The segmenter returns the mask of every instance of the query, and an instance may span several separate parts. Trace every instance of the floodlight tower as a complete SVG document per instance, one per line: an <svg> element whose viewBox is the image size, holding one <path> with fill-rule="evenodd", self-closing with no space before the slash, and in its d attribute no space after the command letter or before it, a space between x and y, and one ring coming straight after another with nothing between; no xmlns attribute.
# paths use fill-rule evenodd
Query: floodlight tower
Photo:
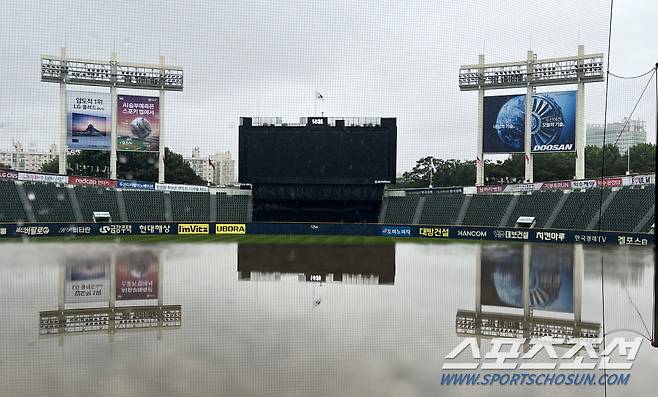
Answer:
<svg viewBox="0 0 658 397"><path fill-rule="evenodd" d="M165 91L183 91L183 68L165 65L163 56L158 65L121 63L117 61L116 53L113 53L110 61L105 61L74 59L67 58L66 49L62 47L60 57L48 56L41 56L41 82L59 83L60 87L59 158L59 174L66 175L66 151L67 115L66 90L67 84L92 86L109 87L111 91L112 103L112 116L110 170L111 178L116 180L117 138L117 88L139 89L146 90L159 90L160 95L161 119ZM159 182L164 183L164 132L161 120L160 122L159 169Z"/></svg>
<svg viewBox="0 0 658 397"><path fill-rule="evenodd" d="M577 84L575 146L576 156L575 179L584 179L584 83L599 82L604 81L603 54L584 54L584 46L578 45L578 56L537 60L533 51L528 51L528 56L526 61L489 64L485 64L484 55L480 55L478 64L462 65L459 70L459 86L461 91L478 91L477 164L476 185L481 187L484 183L483 135L484 131L484 98L485 90L492 89L526 88L525 121L524 133L525 181L533 181L533 156L531 144L532 130L531 116L532 112L532 97L535 87L556 85Z"/></svg>

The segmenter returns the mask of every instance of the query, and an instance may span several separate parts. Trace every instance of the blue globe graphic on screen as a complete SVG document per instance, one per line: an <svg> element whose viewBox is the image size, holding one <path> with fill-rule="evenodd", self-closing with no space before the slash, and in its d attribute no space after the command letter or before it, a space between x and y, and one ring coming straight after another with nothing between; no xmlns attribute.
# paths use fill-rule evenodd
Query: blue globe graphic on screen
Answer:
<svg viewBox="0 0 658 397"><path fill-rule="evenodd" d="M495 127L499 138L501 142L509 146L514 150L523 151L524 133L525 127L524 123L525 115L525 101L524 96L515 96L507 101L501 108L497 116Z"/></svg>

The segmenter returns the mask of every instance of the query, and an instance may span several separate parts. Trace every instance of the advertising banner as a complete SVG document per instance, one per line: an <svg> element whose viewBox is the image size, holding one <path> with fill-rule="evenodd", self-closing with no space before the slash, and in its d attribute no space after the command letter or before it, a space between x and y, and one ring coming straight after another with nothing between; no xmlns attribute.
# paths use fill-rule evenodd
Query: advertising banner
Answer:
<svg viewBox="0 0 658 397"><path fill-rule="evenodd" d="M66 266L65 303L109 302L110 278L110 257L95 258L72 258L68 260Z"/></svg>
<svg viewBox="0 0 658 397"><path fill-rule="evenodd" d="M18 172L7 170L0 170L0 180L17 180L19 175Z"/></svg>
<svg viewBox="0 0 658 397"><path fill-rule="evenodd" d="M117 146L117 150L122 151L140 151L159 152L160 125L160 120L159 97L124 95L118 95L117 112L117 133L118 137Z"/></svg>
<svg viewBox="0 0 658 397"><path fill-rule="evenodd" d="M532 95L532 118L531 122L532 134L531 151L535 153L548 152L568 152L575 151L575 91L563 91L565 92L539 93ZM522 153L524 149L525 111L525 95L485 96L484 104L483 152L488 153Z"/></svg>
<svg viewBox="0 0 658 397"><path fill-rule="evenodd" d="M537 191L538 190L542 187L543 183L539 182L537 183L527 183L515 184L507 185L505 189L505 193L527 192Z"/></svg>
<svg viewBox="0 0 658 397"><path fill-rule="evenodd" d="M169 184L155 183L155 190L179 191L184 192L208 192L209 188L206 186L189 185Z"/></svg>
<svg viewBox="0 0 658 397"><path fill-rule="evenodd" d="M210 228L209 224L203 224L196 223L192 224L178 224L178 235L191 235L206 234L210 234Z"/></svg>
<svg viewBox="0 0 658 397"><path fill-rule="evenodd" d="M651 184L655 183L655 175L637 175L639 176L635 176L631 177L630 185L638 185Z"/></svg>
<svg viewBox="0 0 658 397"><path fill-rule="evenodd" d="M486 186L478 186L476 187L477 191L477 193L500 193L504 192L507 185L490 185Z"/></svg>
<svg viewBox="0 0 658 397"><path fill-rule="evenodd" d="M426 195L449 194L460 194L464 192L463 187L440 187L436 188L409 189L406 190L406 195Z"/></svg>
<svg viewBox="0 0 658 397"><path fill-rule="evenodd" d="M116 180L99 178L90 177L68 176L68 183L72 185L86 185L102 187L107 187L112 188L116 187Z"/></svg>
<svg viewBox="0 0 658 397"><path fill-rule="evenodd" d="M215 234L246 234L246 224L215 224Z"/></svg>
<svg viewBox="0 0 658 397"><path fill-rule="evenodd" d="M159 259L156 253L148 250L137 250L123 253L118 255L116 261L115 273L116 285L116 300L134 300L157 299L158 295Z"/></svg>
<svg viewBox="0 0 658 397"><path fill-rule="evenodd" d="M540 190L567 190L572 188L572 182L570 181L555 181L551 182L544 182L541 186Z"/></svg>
<svg viewBox="0 0 658 397"><path fill-rule="evenodd" d="M599 187L619 187L623 186L623 179L620 177L616 178L609 178L597 179L595 184Z"/></svg>
<svg viewBox="0 0 658 397"><path fill-rule="evenodd" d="M68 183L68 176L62 175L41 174L35 173L30 173L20 172L18 175L18 180L25 181L43 182L50 183L55 183L64 184Z"/></svg>
<svg viewBox="0 0 658 397"><path fill-rule="evenodd" d="M111 97L109 93L74 91L67 91L67 146L69 149L84 150L111 150Z"/></svg>
<svg viewBox="0 0 658 397"><path fill-rule="evenodd" d="M155 190L155 182L132 181L122 180L117 180L117 188L133 189L146 190Z"/></svg>
<svg viewBox="0 0 658 397"><path fill-rule="evenodd" d="M575 189L587 189L595 187L597 184L596 180L591 179L593 180L576 180L572 181L572 188Z"/></svg>

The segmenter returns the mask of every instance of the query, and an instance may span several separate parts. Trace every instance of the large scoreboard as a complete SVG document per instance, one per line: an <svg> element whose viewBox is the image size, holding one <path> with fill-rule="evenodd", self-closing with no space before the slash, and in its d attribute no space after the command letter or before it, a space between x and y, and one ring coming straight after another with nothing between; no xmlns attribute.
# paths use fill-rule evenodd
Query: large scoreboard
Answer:
<svg viewBox="0 0 658 397"><path fill-rule="evenodd" d="M395 118L381 118L379 124L349 125L343 120L329 120L325 117L309 117L306 124L294 125L252 124L252 118L242 118L239 134L239 179L240 183L263 184L310 184L353 185L394 183L396 172L396 146L397 130Z"/></svg>

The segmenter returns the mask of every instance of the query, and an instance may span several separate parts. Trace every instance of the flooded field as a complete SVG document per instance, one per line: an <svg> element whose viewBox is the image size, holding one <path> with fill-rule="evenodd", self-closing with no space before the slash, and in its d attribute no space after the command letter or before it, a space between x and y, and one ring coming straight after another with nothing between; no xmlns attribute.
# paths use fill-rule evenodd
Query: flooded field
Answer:
<svg viewBox="0 0 658 397"><path fill-rule="evenodd" d="M490 350L491 336L529 339L538 334L569 339L578 336L600 337L604 335L651 338L653 319L654 249L639 247L597 247L515 244L303 244L175 244L5 243L0 261L0 300L3 316L0 338L0 395L205 395L209 396L460 395L484 394L585 396L604 395L604 386L581 385L521 386L459 386L442 384L442 374L461 372L441 369L447 361L469 362L468 349L453 361L445 357L466 338L475 338L483 354ZM607 372L631 375L626 385L608 385L608 396L653 394L658 386L658 351L644 338L631 370ZM555 349L560 357L571 347L567 341ZM533 361L547 362L544 350ZM483 375L490 371L480 367L470 372ZM528 352L528 342L523 343L522 352ZM601 375L602 370L585 371ZM539 374L541 370L521 371Z"/></svg>

